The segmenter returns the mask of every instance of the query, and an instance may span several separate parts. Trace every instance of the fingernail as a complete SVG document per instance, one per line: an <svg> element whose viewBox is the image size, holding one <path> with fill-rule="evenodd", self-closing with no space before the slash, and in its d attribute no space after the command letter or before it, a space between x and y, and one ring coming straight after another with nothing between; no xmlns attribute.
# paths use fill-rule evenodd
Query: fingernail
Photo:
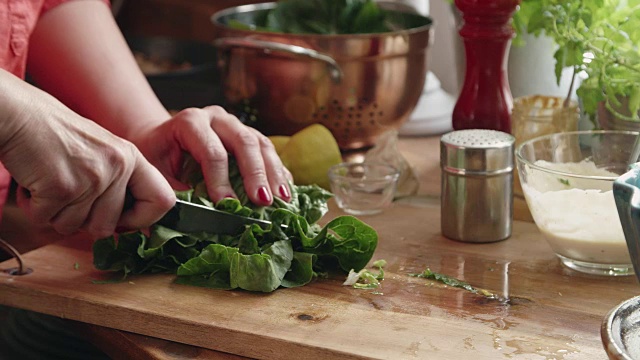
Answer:
<svg viewBox="0 0 640 360"><path fill-rule="evenodd" d="M225 198L235 198L235 195L231 194L228 194L223 197Z"/></svg>
<svg viewBox="0 0 640 360"><path fill-rule="evenodd" d="M271 195L266 187L263 186L258 189L258 197L262 202L271 204L272 200Z"/></svg>
<svg viewBox="0 0 640 360"><path fill-rule="evenodd" d="M291 196L289 192L288 186L287 186L283 184L281 185L280 185L278 189L280 194L281 198L287 200L287 201L290 200Z"/></svg>

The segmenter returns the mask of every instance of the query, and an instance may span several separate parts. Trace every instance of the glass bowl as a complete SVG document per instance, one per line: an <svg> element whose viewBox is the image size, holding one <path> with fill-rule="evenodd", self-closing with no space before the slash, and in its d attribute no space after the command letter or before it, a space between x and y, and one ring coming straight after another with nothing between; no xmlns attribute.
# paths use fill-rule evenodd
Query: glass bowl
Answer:
<svg viewBox="0 0 640 360"><path fill-rule="evenodd" d="M566 132L537 137L521 144L516 151L517 166L524 195L535 223L557 256L565 266L581 272L600 275L633 275L633 267L613 195L613 183L619 176L627 171L629 163L637 161L631 158L638 132L602 130Z"/></svg>
<svg viewBox="0 0 640 360"><path fill-rule="evenodd" d="M343 163L332 166L329 170L329 177L332 191L338 206L347 213L354 215L369 215L379 213L393 201L395 194L400 173L398 169L390 165L381 163L369 162L361 163Z"/></svg>

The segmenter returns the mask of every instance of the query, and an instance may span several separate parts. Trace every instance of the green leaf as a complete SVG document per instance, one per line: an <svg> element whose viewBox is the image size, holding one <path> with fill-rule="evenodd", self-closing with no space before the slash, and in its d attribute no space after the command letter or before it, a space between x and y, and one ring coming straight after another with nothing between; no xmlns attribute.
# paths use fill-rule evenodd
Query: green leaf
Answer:
<svg viewBox="0 0 640 360"><path fill-rule="evenodd" d="M640 1L636 0L523 0L517 13L517 30L521 31L526 23L528 31L537 35L544 33L553 39L558 48L554 56L556 62L554 71L558 82L562 74L562 69L568 66L575 66L577 73L586 74L587 78L581 82L577 92L583 105L584 112L592 118L595 116L599 102L605 101L607 108L614 109L614 113L622 118L629 117L625 110L620 112L620 99L629 98L631 107L636 108L630 98L633 94L633 88L640 80ZM636 116L634 111L631 116Z"/></svg>
<svg viewBox="0 0 640 360"><path fill-rule="evenodd" d="M557 50L554 54L554 59L556 60L554 69L556 77L557 85L559 85L561 80L562 72L565 66L567 53L566 48L562 47Z"/></svg>
<svg viewBox="0 0 640 360"><path fill-rule="evenodd" d="M385 14L374 1L365 1L362 6L353 19L350 33L358 34L367 33L377 33L389 31L389 29L385 23Z"/></svg>
<svg viewBox="0 0 640 360"><path fill-rule="evenodd" d="M220 210L235 214L271 221L272 225L265 229L253 224L237 234L182 233L159 225L152 226L149 230L149 235L142 231L127 233L99 240L94 243L94 262L97 269L121 272L125 277L129 274L166 272L178 274L176 283L223 289L241 288L246 290L269 292L281 287L303 286L337 265L343 270L363 267L370 259L377 245L377 233L367 225L353 217L336 218L323 227L316 223L328 211L327 202L333 195L325 190L316 186L299 187L291 184L292 201L288 203L277 199L271 206L258 206L240 199L224 199L214 205ZM175 194L180 198L208 206L215 207L207 195L202 176L191 172L190 179L197 181L191 190ZM230 158L229 174L234 188L244 188L235 160Z"/></svg>
<svg viewBox="0 0 640 360"><path fill-rule="evenodd" d="M419 274L410 274L410 276L418 277L435 280L443 283L449 286L461 288L469 291L475 293L477 292L473 286L468 283L450 276L434 272L433 272L428 268Z"/></svg>
<svg viewBox="0 0 640 360"><path fill-rule="evenodd" d="M442 283L449 286L463 289L475 294L479 294L486 297L490 299L494 299L502 301L506 301L502 297L488 290L480 288L475 287L470 284L466 282L450 276L444 274L438 273L431 271L428 267L421 273L413 274L409 274L409 276L422 278L434 280Z"/></svg>
<svg viewBox="0 0 640 360"><path fill-rule="evenodd" d="M520 6L517 13L517 16L513 16L523 23L522 26L528 33L533 34L539 35L544 30L547 23L549 19L542 10L542 5L537 2L531 2L531 1L527 3Z"/></svg>
<svg viewBox="0 0 640 360"><path fill-rule="evenodd" d="M251 291L271 292L279 287L288 269L290 268L293 257L293 252L290 241L279 241L274 243L270 246L261 254L244 255L239 253L234 254L231 259L230 276L232 288L239 288Z"/></svg>
<svg viewBox="0 0 640 360"><path fill-rule="evenodd" d="M194 190L192 189L188 189L190 190L180 191L175 191L176 197L177 199L189 202L191 202Z"/></svg>
<svg viewBox="0 0 640 360"><path fill-rule="evenodd" d="M258 242L254 234L254 229L248 227L242 234L238 243L238 249L241 254L258 254L261 252L259 247Z"/></svg>
<svg viewBox="0 0 640 360"><path fill-rule="evenodd" d="M111 237L100 239L94 242L93 247L93 262L95 267L100 270L119 270L122 268L112 266L116 263L112 255L117 249L117 248L114 236Z"/></svg>
<svg viewBox="0 0 640 360"><path fill-rule="evenodd" d="M177 283L181 284L220 289L231 289L230 273L231 257L238 253L238 249L218 244L212 244L203 249L199 256L191 259L179 267L177 271L178 278L176 280Z"/></svg>
<svg viewBox="0 0 640 360"><path fill-rule="evenodd" d="M94 263L94 267L100 270L115 271L122 271L125 276L131 273L137 273L140 269L144 267L143 262L139 258L130 255L136 253L139 244L143 242L145 238L143 234L139 233L128 233L118 235L117 238L113 236L95 241L93 245Z"/></svg>
<svg viewBox="0 0 640 360"><path fill-rule="evenodd" d="M629 98L629 100L628 107L631 115L633 116L633 115L637 116L638 110L640 110L640 86L634 86L631 91Z"/></svg>
<svg viewBox="0 0 640 360"><path fill-rule="evenodd" d="M388 12L384 10L373 0L280 0L273 9L268 10L266 15L261 18L256 19L255 23L249 24L232 24L236 28L252 28L275 32L299 34L336 34L375 33L392 31L386 16Z"/></svg>
<svg viewBox="0 0 640 360"><path fill-rule="evenodd" d="M313 280L316 276L316 274L313 267L317 257L315 254L300 252L294 252L291 267L285 276L280 285L287 288L302 286L307 284Z"/></svg>
<svg viewBox="0 0 640 360"><path fill-rule="evenodd" d="M334 248L332 255L337 258L340 266L345 272L351 269L358 271L366 266L368 262L371 258L377 246L378 237L376 231L366 224L352 216L340 216L329 222L326 227L331 233L326 236L333 242Z"/></svg>
<svg viewBox="0 0 640 360"><path fill-rule="evenodd" d="M161 251L162 247L169 241L176 240L179 244L182 239L184 246L192 246L196 241L196 239L187 237L185 234L163 226L155 226L148 241L141 242L138 253L142 259L157 256L157 252Z"/></svg>

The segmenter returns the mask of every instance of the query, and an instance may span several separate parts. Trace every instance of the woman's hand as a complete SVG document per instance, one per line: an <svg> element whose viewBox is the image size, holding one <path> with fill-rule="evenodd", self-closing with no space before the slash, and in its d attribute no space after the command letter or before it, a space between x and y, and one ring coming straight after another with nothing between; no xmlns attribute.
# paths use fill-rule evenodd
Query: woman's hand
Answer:
<svg viewBox="0 0 640 360"><path fill-rule="evenodd" d="M113 133L136 144L149 161L157 167L175 189L185 188L176 179L180 178L185 152L189 153L200 163L211 199L215 201L235 194L229 182L227 158L228 153L234 155L240 168L248 197L256 204L269 205L275 196L287 200L291 197L288 182L292 178L280 161L270 141L255 130L244 125L236 118L219 107L213 106L202 109L187 109L171 117L156 97L137 64L106 5L98 1L70 1L52 9L41 18L30 38L28 66L31 75L41 88L53 95L79 114L96 122Z"/></svg>
<svg viewBox="0 0 640 360"><path fill-rule="evenodd" d="M37 223L48 223L57 231L63 234L69 234L79 230L85 230L97 238L111 235L117 226L129 229L145 228L160 219L175 202L175 194L168 183L156 168L149 164L133 144L114 135L93 122L75 113L49 95L0 70L0 159L22 189L18 192L17 203ZM123 203L127 188L136 200L134 206L123 213Z"/></svg>
<svg viewBox="0 0 640 360"><path fill-rule="evenodd" d="M185 160L184 153L189 153L200 164L210 198L215 202L223 198L236 196L229 181L228 164L228 153L232 154L237 161L249 200L258 205L271 205L274 195L286 201L290 201L291 193L288 185L292 178L290 173L283 165L270 140L256 130L241 123L237 118L218 106L210 106L201 109L193 108L183 110L164 123L147 131L143 131L132 140L152 164L154 164L176 189L186 188L178 180Z"/></svg>

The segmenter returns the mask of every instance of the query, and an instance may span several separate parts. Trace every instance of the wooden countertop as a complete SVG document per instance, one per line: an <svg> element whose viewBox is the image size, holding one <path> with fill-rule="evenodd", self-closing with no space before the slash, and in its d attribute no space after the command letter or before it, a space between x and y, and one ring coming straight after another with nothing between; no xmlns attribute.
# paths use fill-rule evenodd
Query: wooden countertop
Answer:
<svg viewBox="0 0 640 360"><path fill-rule="evenodd" d="M418 196L398 202L381 214L361 218L379 232L380 241L373 260L386 259L385 278L379 291L361 290L341 285L345 276L332 276L299 288L278 290L267 295L237 291L220 291L175 285L171 275L153 275L131 278L130 282L98 285L91 282L101 274L93 269L89 243L81 238L67 238L27 253L24 258L35 271L23 277L0 274L0 303L81 321L87 332L93 334L97 344L117 358L182 359L236 359L242 357L276 359L324 358L445 359L607 359L600 338L600 325L607 312L619 303L640 293L636 277L603 277L581 274L562 266L532 222L515 220L512 238L497 243L471 244L449 240L440 234L439 192L440 180L438 137L401 139L399 147L418 174L421 184ZM480 295L408 275L428 268L510 298L508 303L489 300ZM342 213L332 204L328 219ZM0 270L16 264L11 260L0 264Z"/></svg>

